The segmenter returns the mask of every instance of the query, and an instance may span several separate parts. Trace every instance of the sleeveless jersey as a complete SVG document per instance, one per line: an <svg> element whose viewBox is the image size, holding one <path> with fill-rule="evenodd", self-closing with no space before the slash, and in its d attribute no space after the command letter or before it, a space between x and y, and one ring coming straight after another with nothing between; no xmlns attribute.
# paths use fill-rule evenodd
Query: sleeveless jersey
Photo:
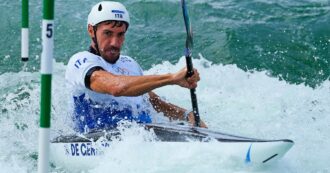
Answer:
<svg viewBox="0 0 330 173"><path fill-rule="evenodd" d="M118 122L122 120L135 121L139 123L150 123L151 121L148 98L146 94L141 96L131 97L122 96L120 97L115 97L109 94L98 93L89 89L85 86L85 76L90 69L96 67L100 67L109 72L116 75L137 76L144 75L141 68L136 61L129 57L120 55L119 59L113 64L108 63L101 57L87 51L83 51L76 54L71 57L67 66L65 77L68 84L68 88L72 94L71 97L71 104L74 108L73 113L73 119L76 130L82 133L87 132L92 129L104 129L116 127Z"/></svg>

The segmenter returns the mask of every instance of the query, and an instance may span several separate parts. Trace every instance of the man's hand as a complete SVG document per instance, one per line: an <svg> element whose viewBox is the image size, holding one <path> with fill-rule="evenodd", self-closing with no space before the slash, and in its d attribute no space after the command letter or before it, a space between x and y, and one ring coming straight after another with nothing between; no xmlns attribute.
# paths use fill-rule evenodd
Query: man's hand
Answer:
<svg viewBox="0 0 330 173"><path fill-rule="evenodd" d="M193 112L190 112L188 115L188 122L194 126L195 126L195 118ZM200 127L203 128L207 128L207 126L200 118Z"/></svg>
<svg viewBox="0 0 330 173"><path fill-rule="evenodd" d="M173 83L178 85L182 87L188 88L190 89L195 88L197 87L197 83L200 79L200 77L198 72L195 68L194 70L194 74L190 77L187 78L186 76L187 72L187 68L186 67L177 72L178 73L173 74Z"/></svg>

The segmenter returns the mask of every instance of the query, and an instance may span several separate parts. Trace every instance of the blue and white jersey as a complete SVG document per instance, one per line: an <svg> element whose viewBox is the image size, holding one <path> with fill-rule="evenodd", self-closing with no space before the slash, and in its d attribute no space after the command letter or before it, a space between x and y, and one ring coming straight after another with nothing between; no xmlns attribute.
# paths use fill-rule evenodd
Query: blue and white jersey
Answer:
<svg viewBox="0 0 330 173"><path fill-rule="evenodd" d="M112 64L109 63L99 56L87 51L83 51L75 54L71 57L67 66L65 77L68 84L68 88L72 94L70 104L74 108L73 113L73 118L76 130L80 132L87 132L91 129L100 129L116 127L117 123L122 120L136 121L142 123L150 123L151 121L149 109L150 105L147 95L132 97L124 97L126 96L117 97L107 94L99 93L88 89L85 85L85 76L90 69L96 67L100 67L109 72L116 75L137 76L143 75L143 71L136 61L127 56L120 56L116 63Z"/></svg>

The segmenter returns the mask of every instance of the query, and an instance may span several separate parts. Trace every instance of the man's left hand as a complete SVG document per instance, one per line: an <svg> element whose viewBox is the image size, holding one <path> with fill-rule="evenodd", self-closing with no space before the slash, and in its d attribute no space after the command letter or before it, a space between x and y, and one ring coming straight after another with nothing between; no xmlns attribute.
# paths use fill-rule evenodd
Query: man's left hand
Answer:
<svg viewBox="0 0 330 173"><path fill-rule="evenodd" d="M188 115L188 122L194 126L195 126L195 118L193 112L190 112ZM207 126L200 118L200 127L203 128L207 128Z"/></svg>

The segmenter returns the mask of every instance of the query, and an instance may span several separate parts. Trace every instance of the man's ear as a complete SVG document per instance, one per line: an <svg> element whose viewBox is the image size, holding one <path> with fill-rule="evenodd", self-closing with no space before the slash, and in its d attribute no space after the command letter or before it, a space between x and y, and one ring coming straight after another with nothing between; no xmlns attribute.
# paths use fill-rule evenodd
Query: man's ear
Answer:
<svg viewBox="0 0 330 173"><path fill-rule="evenodd" d="M93 26L89 24L88 27L88 33L91 38L95 37L94 36L94 31Z"/></svg>

